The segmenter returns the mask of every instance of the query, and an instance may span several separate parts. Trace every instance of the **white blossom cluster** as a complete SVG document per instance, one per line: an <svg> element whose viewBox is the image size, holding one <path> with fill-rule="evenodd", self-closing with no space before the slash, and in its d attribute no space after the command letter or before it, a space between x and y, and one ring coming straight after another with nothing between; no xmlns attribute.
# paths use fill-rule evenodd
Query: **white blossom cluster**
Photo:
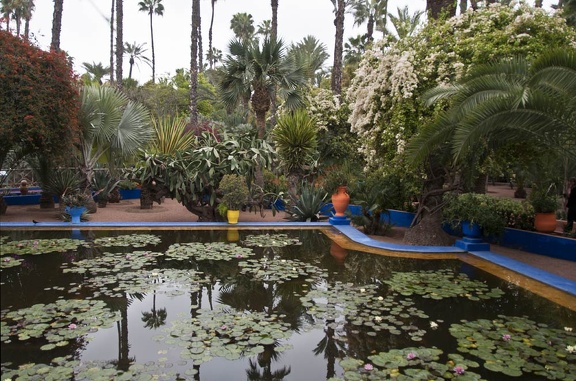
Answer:
<svg viewBox="0 0 576 381"><path fill-rule="evenodd" d="M351 131L359 135L361 144L360 152L364 155L371 167L380 167L405 150L404 146L411 136L426 125L437 110L425 108L419 100L419 96L429 88L459 80L474 64L483 64L497 58L519 54L533 56L552 46L576 46L576 30L567 26L563 18L551 12L522 3L516 3L511 6L495 4L474 11L470 10L441 24L426 27L416 35L391 44L384 40L376 42L370 51L366 52L346 95L351 111L349 119Z"/></svg>

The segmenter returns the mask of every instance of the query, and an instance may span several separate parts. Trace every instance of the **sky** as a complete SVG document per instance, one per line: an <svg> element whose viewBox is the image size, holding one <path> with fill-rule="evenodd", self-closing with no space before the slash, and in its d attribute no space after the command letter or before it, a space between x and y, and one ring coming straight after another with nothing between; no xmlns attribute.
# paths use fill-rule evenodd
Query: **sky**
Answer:
<svg viewBox="0 0 576 381"><path fill-rule="evenodd" d="M75 70L80 74L84 73L82 62L101 63L105 66L109 66L109 32L108 21L111 4L110 0L64 0L64 5L61 36L61 49L66 51L75 59ZM177 68L190 68L191 0L163 0L164 16L154 16L153 20L156 63L156 76L174 75ZM287 45L301 41L304 37L311 35L325 45L329 54L333 54L335 29L333 22L333 6L331 0L279 0L278 17L278 33ZM230 20L235 13L248 13L253 16L255 28L264 20L270 20L272 16L270 0L218 0L215 5L213 33L213 46L226 54L229 41L235 37L230 28ZM145 42L146 54L151 60L150 26L148 13L139 11L138 0L124 0L124 42L141 44ZM30 29L35 35L40 47L46 49L50 46L53 8L53 0L36 0L36 9L30 22ZM208 35L211 12L211 0L201 0L202 32L204 55L208 48ZM410 12L425 8L425 0L392 0L389 9L394 10L399 6L409 5ZM133 68L133 77L142 83L150 79L153 71L144 62ZM361 28L353 26L352 15L346 14L345 41L350 37L365 32L365 26ZM129 65L125 56L123 74L127 78Z"/></svg>
<svg viewBox="0 0 576 381"><path fill-rule="evenodd" d="M79 75L85 73L81 63L101 63L105 66L109 66L109 32L110 0L64 0L64 5L60 47L74 58L75 70ZM178 68L190 69L191 0L163 0L164 16L153 16L154 37L156 64L156 77L173 76ZM301 41L305 37L311 35L325 45L329 54L333 54L335 29L333 22L333 3L329 0L279 0L278 15L278 34L287 45ZM271 20L271 8L269 0L218 0L215 4L213 35L213 46L226 54L228 43L235 37L230 29L230 20L235 13L248 13L253 16L255 28L264 20ZM124 42L141 44L145 44L146 54L151 60L150 26L148 13L139 11L138 0L124 0ZM41 48L48 49L50 44L53 12L53 0L35 0L36 8L30 23L30 30ZM202 32L204 55L208 47L208 35L211 12L211 0L201 0ZM425 9L426 0L389 0L389 12L395 14L397 7L408 6L410 13ZM346 14L345 32L344 40L366 32L366 26L354 26L352 15ZM152 69L143 62L133 68L133 78L143 83L151 79ZM129 63L125 56L123 71L124 77L128 77ZM331 66L331 58L325 65ZM544 4L553 2L549 0ZM377 31L375 37L379 37Z"/></svg>

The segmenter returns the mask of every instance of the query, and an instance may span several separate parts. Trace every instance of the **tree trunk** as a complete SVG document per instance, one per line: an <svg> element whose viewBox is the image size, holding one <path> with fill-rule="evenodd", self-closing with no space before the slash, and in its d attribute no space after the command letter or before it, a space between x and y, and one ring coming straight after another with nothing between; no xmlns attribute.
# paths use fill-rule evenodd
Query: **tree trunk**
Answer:
<svg viewBox="0 0 576 381"><path fill-rule="evenodd" d="M53 51L60 52L60 40L62 20L63 6L63 0L54 0L54 7L52 29L52 36L50 48Z"/></svg>
<svg viewBox="0 0 576 381"><path fill-rule="evenodd" d="M8 206L5 200L3 195L0 195L0 215L4 215L6 214L7 206Z"/></svg>
<svg viewBox="0 0 576 381"><path fill-rule="evenodd" d="M149 186L145 186L143 185L141 190L140 203L140 208L143 209L152 209L153 205L153 195L151 190Z"/></svg>
<svg viewBox="0 0 576 381"><path fill-rule="evenodd" d="M191 78L189 103L190 115L190 123L195 127L198 123L198 113L197 102L198 96L197 92L198 86L198 31L200 27L198 23L199 21L199 0L192 0L192 9L191 22L192 26L191 37L191 57L190 76Z"/></svg>
<svg viewBox="0 0 576 381"><path fill-rule="evenodd" d="M120 90L122 88L123 72L122 74L123 56L123 0L116 0L116 58L116 76L117 86Z"/></svg>
<svg viewBox="0 0 576 381"><path fill-rule="evenodd" d="M115 79L114 72L114 24L115 16L114 18L115 8L115 0L111 0L111 4L110 31L110 81L113 85L114 83L114 77Z"/></svg>
<svg viewBox="0 0 576 381"><path fill-rule="evenodd" d="M426 9L428 13L428 16L432 19L438 19L443 12L447 12L448 17L454 16L456 12L456 0L427 0L427 5Z"/></svg>
<svg viewBox="0 0 576 381"><path fill-rule="evenodd" d="M332 92L337 95L341 94L342 67L343 43L345 12L346 0L337 0L337 4L335 10L335 17L334 24L336 28L334 55L334 61L332 70L331 87Z"/></svg>

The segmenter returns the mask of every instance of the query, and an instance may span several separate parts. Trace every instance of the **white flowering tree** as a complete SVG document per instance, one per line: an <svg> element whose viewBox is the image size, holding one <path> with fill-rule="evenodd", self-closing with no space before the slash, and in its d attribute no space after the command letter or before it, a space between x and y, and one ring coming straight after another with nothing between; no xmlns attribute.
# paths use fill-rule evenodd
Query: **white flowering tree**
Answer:
<svg viewBox="0 0 576 381"><path fill-rule="evenodd" d="M385 40L377 42L371 50L366 53L347 92L352 112L350 118L351 130L360 137L361 146L360 151L366 159L368 169L385 168L389 171L414 171L416 168L406 168L404 146L409 139L430 124L446 104L440 103L431 108L424 105L420 98L424 92L438 85L460 79L472 66L497 59L519 55L531 59L550 47L576 46L576 31L566 25L565 19L542 9L523 4L510 6L492 4L488 7L470 11L445 21L441 21L430 24L417 34L394 43ZM424 174L427 182L422 193L432 195L444 185L445 165L447 156L442 152L435 152L432 161L426 162ZM425 198L421 196L420 201L425 207L421 216L433 215L438 206L433 203L438 197ZM430 244L435 242L418 242Z"/></svg>

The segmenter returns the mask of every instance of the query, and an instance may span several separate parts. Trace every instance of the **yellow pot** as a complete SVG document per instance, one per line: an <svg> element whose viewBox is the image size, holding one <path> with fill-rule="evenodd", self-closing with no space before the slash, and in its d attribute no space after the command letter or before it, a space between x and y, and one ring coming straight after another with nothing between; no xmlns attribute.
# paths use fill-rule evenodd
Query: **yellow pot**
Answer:
<svg viewBox="0 0 576 381"><path fill-rule="evenodd" d="M240 211L238 210L227 210L227 215L228 223L233 224L237 224L239 219Z"/></svg>

